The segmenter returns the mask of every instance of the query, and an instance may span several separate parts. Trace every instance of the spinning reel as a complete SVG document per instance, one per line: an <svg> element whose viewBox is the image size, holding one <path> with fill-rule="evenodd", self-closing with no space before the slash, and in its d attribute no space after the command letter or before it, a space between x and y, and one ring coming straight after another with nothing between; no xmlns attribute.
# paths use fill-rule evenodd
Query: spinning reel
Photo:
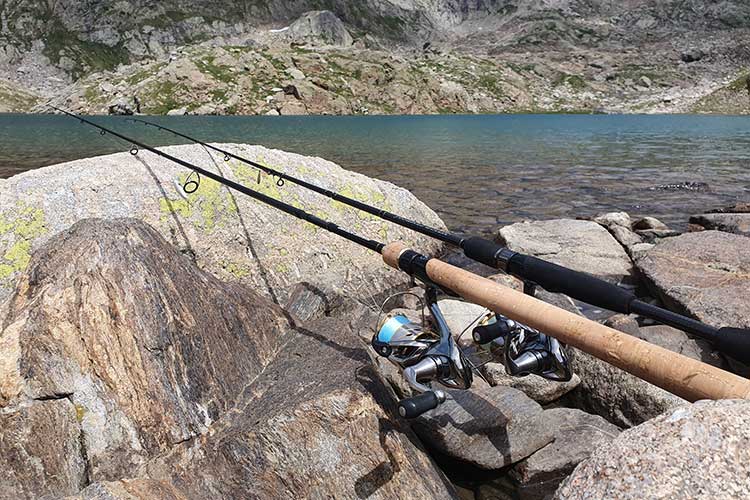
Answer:
<svg viewBox="0 0 750 500"><path fill-rule="evenodd" d="M449 389L469 389L473 381L473 370L477 369L459 347L438 305L439 288L428 284L425 289L426 304L434 323L434 328L425 321L423 308L422 324L415 323L402 314L389 317L378 324L378 331L372 338L371 345L379 355L387 358L400 368L409 386L420 394L399 401L398 412L403 418L414 418L438 406L446 400L446 393L442 390L432 388L430 384L434 381ZM499 315L489 312L481 317L478 325L473 329L472 336L475 343L494 357L501 356L507 372L514 377L535 374L554 381L566 381L571 379L572 375L563 346L555 339L531 328Z"/></svg>

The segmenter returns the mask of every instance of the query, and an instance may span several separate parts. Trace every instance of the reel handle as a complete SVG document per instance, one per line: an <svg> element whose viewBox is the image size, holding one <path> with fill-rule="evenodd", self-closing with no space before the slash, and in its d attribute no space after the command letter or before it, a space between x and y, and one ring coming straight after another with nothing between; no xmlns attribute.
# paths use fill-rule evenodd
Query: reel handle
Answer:
<svg viewBox="0 0 750 500"><path fill-rule="evenodd" d="M483 325L475 327L472 332L473 340L478 344L487 344L498 338L503 337L510 333L510 329L505 321L498 321L488 325Z"/></svg>
<svg viewBox="0 0 750 500"><path fill-rule="evenodd" d="M438 390L436 391L428 391L413 397L404 399L399 402L398 409L398 413L402 418L411 419L418 417L426 412L435 408L445 401L446 396L443 391Z"/></svg>

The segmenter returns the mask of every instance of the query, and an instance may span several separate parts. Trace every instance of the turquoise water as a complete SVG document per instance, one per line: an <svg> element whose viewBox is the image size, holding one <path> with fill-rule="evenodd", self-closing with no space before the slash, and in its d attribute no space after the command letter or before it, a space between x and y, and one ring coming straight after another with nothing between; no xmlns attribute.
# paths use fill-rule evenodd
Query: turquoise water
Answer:
<svg viewBox="0 0 750 500"><path fill-rule="evenodd" d="M523 219L586 216L607 210L625 210L632 213L653 215L683 227L688 215L750 198L750 117L670 115L655 116L567 115L487 115L481 116L297 117L155 117L150 119L207 141L244 142L327 158L347 168L405 186L438 212L454 231L487 232L498 226ZM0 175L5 177L29 169L73 159L129 149L126 145L66 117L38 115L0 115ZM186 143L168 134L114 117L95 117L101 123L154 145Z"/></svg>

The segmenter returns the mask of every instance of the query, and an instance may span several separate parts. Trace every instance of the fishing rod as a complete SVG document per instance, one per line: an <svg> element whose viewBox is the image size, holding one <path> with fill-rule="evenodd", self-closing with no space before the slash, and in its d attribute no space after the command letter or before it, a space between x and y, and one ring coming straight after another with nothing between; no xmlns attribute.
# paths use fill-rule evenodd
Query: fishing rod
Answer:
<svg viewBox="0 0 750 500"><path fill-rule="evenodd" d="M438 340L427 340L421 335L403 332L407 325L397 321L400 326L387 323L373 336L372 345L379 354L385 356L402 368L406 378L419 395L399 401L399 412L402 416L413 417L436 407L446 399L445 391L424 385L435 381L449 388L468 389L473 379L464 358L436 305L435 290L439 289L462 297L523 325L525 329L543 332L561 342L574 346L645 380L688 400L750 398L750 381L734 374L620 332L434 258L423 255L398 242L384 243L359 236L332 223L140 142L74 114L55 108L59 111L99 130L133 144L132 154L137 154L140 148L187 168L292 216L306 221L380 254L386 264L417 279L425 285L429 302L440 332ZM525 331L514 338L508 338L506 356L514 357L520 375L534 373L555 375L554 371L563 372L562 380L570 376L554 366L556 353L551 351L550 344L537 337L527 340Z"/></svg>
<svg viewBox="0 0 750 500"><path fill-rule="evenodd" d="M511 274L523 280L526 284L537 285L551 292L562 293L580 301L615 312L626 314L636 314L679 329L708 341L720 352L741 362L750 363L750 331L726 327L716 328L694 319L642 301L632 292L583 272L573 270L538 258L513 251L485 238L475 236L465 237L431 227L343 195L272 168L162 125L138 118L128 118L128 120L154 127L196 143L224 155L224 160L235 159L276 177L282 186L285 180L357 209L460 248L468 258ZM489 329L481 329L475 333L479 340L491 341L494 333Z"/></svg>

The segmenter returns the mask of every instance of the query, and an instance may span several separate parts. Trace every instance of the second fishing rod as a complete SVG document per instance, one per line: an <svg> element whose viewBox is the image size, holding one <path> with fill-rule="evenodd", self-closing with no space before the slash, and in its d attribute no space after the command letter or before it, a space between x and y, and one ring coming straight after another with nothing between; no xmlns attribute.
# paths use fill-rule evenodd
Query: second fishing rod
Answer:
<svg viewBox="0 0 750 500"><path fill-rule="evenodd" d="M485 238L474 236L466 237L441 230L375 207L267 166L160 124L137 118L127 118L130 121L150 126L196 143L223 155L224 160L234 159L249 165L277 178L280 185L287 181L347 205L401 226L460 248L468 258L509 273L525 281L539 286L550 292L561 293L583 302L615 312L626 314L636 314L679 329L711 342L716 349L729 356L746 363L750 363L750 349L745 330L727 327L717 328L640 300L632 292L585 273L567 268L538 258L513 251Z"/></svg>
<svg viewBox="0 0 750 500"><path fill-rule="evenodd" d="M418 279L427 285L438 287L553 337L562 342L578 348L662 388L688 400L750 398L750 381L739 376L644 341L541 301L535 298L408 248L399 242L383 243L360 236L305 211L251 189L245 186L79 116L54 107L59 111L97 129L104 135L108 134L133 144L132 154L138 154L138 147L214 180L228 187L288 214L311 223L381 255L385 263ZM428 379L454 379L457 371L452 359L439 349L443 342L437 345L438 351L425 354L439 359L435 360L435 371L421 374ZM440 402L435 394L424 393L409 402L403 414L436 407ZM449 334L444 340L449 344L454 343ZM422 380L419 374L415 374L418 381Z"/></svg>

